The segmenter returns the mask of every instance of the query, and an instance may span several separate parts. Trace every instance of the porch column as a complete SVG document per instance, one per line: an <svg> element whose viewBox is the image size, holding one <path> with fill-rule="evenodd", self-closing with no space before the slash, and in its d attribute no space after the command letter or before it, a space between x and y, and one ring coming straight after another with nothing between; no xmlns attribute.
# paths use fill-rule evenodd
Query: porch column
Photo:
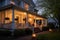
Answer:
<svg viewBox="0 0 60 40"><path fill-rule="evenodd" d="M36 27L36 16L35 18L35 22L34 27Z"/></svg>
<svg viewBox="0 0 60 40"><path fill-rule="evenodd" d="M21 15L22 22L21 26L24 30L23 21L23 15Z"/></svg>
<svg viewBox="0 0 60 40"><path fill-rule="evenodd" d="M42 31L43 23L43 19L41 19L42 21L40 28L41 32Z"/></svg>
<svg viewBox="0 0 60 40"><path fill-rule="evenodd" d="M13 37L14 33L15 26L14 17L14 6L12 9L12 25L11 30L12 34L11 34Z"/></svg>
<svg viewBox="0 0 60 40"><path fill-rule="evenodd" d="M26 13L26 25L28 28L28 13Z"/></svg>
<svg viewBox="0 0 60 40"><path fill-rule="evenodd" d="M44 25L47 26L47 19L45 19L46 24Z"/></svg>

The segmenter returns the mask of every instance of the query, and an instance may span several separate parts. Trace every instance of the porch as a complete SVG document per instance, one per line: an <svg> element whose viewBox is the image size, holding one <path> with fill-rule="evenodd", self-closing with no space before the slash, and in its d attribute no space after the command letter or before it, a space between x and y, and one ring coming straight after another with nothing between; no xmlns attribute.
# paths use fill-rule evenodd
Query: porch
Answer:
<svg viewBox="0 0 60 40"><path fill-rule="evenodd" d="M0 28L15 29L20 29L25 28L29 28L36 27L34 28L39 27L41 30L43 26L47 26L47 19L44 18L38 15L31 12L24 11L15 9L5 9L7 10L0 11Z"/></svg>

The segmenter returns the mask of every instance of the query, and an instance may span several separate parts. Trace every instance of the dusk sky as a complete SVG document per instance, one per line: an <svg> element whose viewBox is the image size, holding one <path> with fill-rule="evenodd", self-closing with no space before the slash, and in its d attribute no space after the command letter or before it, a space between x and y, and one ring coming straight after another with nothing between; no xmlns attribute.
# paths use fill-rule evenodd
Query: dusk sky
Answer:
<svg viewBox="0 0 60 40"><path fill-rule="evenodd" d="M35 2L38 0L33 0L35 4Z"/></svg>
<svg viewBox="0 0 60 40"><path fill-rule="evenodd" d="M44 10L44 8L36 8L39 10L38 13L38 14L42 15L42 13ZM36 6L36 1L38 0L33 0Z"/></svg>

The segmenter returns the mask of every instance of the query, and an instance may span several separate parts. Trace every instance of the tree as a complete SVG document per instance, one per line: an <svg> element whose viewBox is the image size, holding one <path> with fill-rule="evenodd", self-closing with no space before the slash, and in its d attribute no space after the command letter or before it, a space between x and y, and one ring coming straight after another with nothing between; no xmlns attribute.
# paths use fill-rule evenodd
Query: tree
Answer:
<svg viewBox="0 0 60 40"><path fill-rule="evenodd" d="M59 22L59 26L60 24L60 0L37 0L37 2L36 3L38 8L44 8L45 11L43 12L43 16L52 16L50 14L54 15L53 16L53 18L56 18Z"/></svg>

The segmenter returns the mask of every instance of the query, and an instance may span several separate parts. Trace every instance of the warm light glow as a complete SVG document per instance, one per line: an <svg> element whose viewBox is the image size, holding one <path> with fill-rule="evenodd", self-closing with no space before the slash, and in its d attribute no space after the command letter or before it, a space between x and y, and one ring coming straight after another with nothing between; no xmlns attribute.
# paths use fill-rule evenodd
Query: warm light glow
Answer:
<svg viewBox="0 0 60 40"><path fill-rule="evenodd" d="M35 18L38 19L43 19L41 18Z"/></svg>
<svg viewBox="0 0 60 40"><path fill-rule="evenodd" d="M30 23L32 20L30 17L29 19Z"/></svg>
<svg viewBox="0 0 60 40"><path fill-rule="evenodd" d="M32 17L31 13L30 15L29 13L29 17Z"/></svg>
<svg viewBox="0 0 60 40"><path fill-rule="evenodd" d="M36 34L32 34L32 37L36 37Z"/></svg>
<svg viewBox="0 0 60 40"><path fill-rule="evenodd" d="M25 15L28 13L24 12L24 16Z"/></svg>
<svg viewBox="0 0 60 40"><path fill-rule="evenodd" d="M53 29L49 29L50 33L52 30Z"/></svg>

